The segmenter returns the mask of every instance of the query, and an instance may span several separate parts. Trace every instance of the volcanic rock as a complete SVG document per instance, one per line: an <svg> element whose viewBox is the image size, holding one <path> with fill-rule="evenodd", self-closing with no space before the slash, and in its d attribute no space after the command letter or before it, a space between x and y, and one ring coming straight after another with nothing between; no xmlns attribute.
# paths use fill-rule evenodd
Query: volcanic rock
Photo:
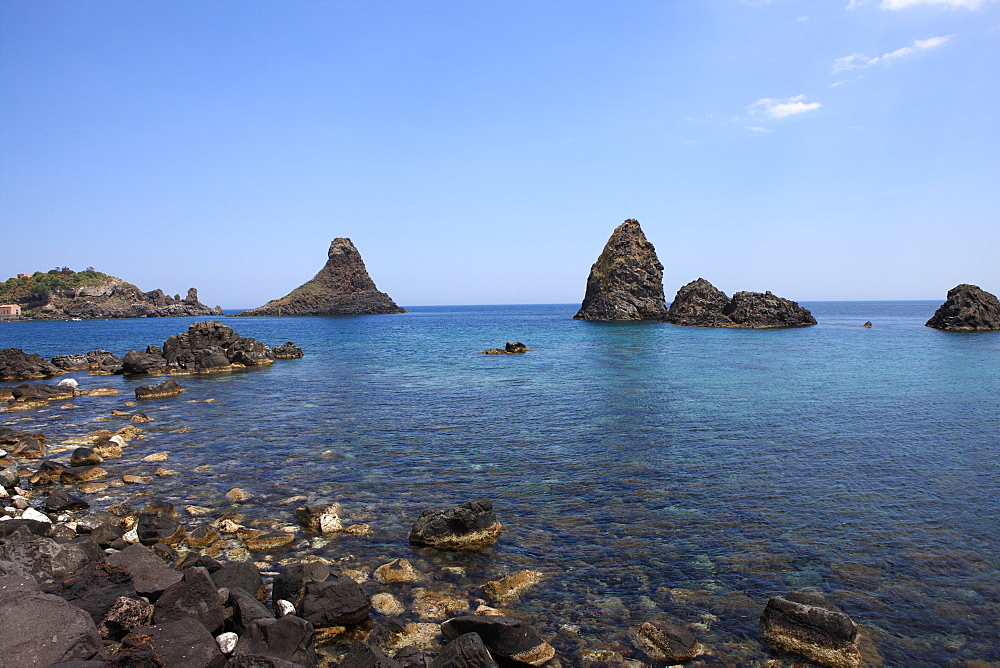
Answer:
<svg viewBox="0 0 1000 668"><path fill-rule="evenodd" d="M103 551L90 537L83 537L60 543L50 538L36 535L27 528L22 527L0 540L0 560L18 563L40 582L44 582L64 579L89 563L99 560L105 555Z"/></svg>
<svg viewBox="0 0 1000 668"><path fill-rule="evenodd" d="M795 592L783 597L771 597L760 619L765 643L777 650L800 655L822 665L838 668L854 668L861 665L862 661L857 645L858 641L857 627L848 615L820 595L806 592Z"/></svg>
<svg viewBox="0 0 1000 668"><path fill-rule="evenodd" d="M309 582L305 584L305 592L300 605L295 605L302 617L317 627L343 626L357 624L368 618L371 605L371 599L361 586L347 575L332 575L323 582Z"/></svg>
<svg viewBox="0 0 1000 668"><path fill-rule="evenodd" d="M238 562L216 568L208 568L212 575L216 588L226 588L233 590L240 588L249 592L261 601L266 601L266 590L262 576L257 566L251 562Z"/></svg>
<svg viewBox="0 0 1000 668"><path fill-rule="evenodd" d="M356 639L350 649L339 664L339 668L404 668L402 664L388 657L376 647Z"/></svg>
<svg viewBox="0 0 1000 668"><path fill-rule="evenodd" d="M662 281L663 267L657 257L653 245L646 239L636 219L628 219L615 229L599 258L592 267L587 283L585 298L575 319L612 321L662 319L667 313Z"/></svg>
<svg viewBox="0 0 1000 668"><path fill-rule="evenodd" d="M21 380L45 378L64 374L64 370L46 360L38 354L28 354L17 348L0 349L0 380Z"/></svg>
<svg viewBox="0 0 1000 668"><path fill-rule="evenodd" d="M411 543L446 549L466 549L478 547L496 542L502 530L502 525L497 521L492 502L485 497L477 500L446 509L426 509L417 520L409 533L409 539Z"/></svg>
<svg viewBox="0 0 1000 668"><path fill-rule="evenodd" d="M58 596L89 613L96 624L100 624L108 612L120 597L134 598L136 594L131 575L126 569L113 566L103 561L90 564L61 581L46 587L47 592Z"/></svg>
<svg viewBox="0 0 1000 668"><path fill-rule="evenodd" d="M278 619L273 618L253 620L239 639L235 651L235 655L261 655L273 657L305 666L317 666L317 659L314 643L314 626L306 620L292 615L288 615Z"/></svg>
<svg viewBox="0 0 1000 668"><path fill-rule="evenodd" d="M730 299L705 279L700 278L679 289L664 320L673 324L688 326L742 328L775 328L814 325L816 321L808 310L801 307L795 302L775 296L769 292L738 292Z"/></svg>
<svg viewBox="0 0 1000 668"><path fill-rule="evenodd" d="M302 358L304 355L302 348L289 341L282 345L272 349L276 358L281 359L295 359Z"/></svg>
<svg viewBox="0 0 1000 668"><path fill-rule="evenodd" d="M491 655L531 665L541 665L555 657L555 649L542 639L536 632L521 621L502 616L488 615L466 615L450 619L441 624L441 633L446 641L452 641L468 633L477 633Z"/></svg>
<svg viewBox="0 0 1000 668"><path fill-rule="evenodd" d="M138 386L135 390L136 399L162 398L176 396L183 392L184 388L174 380L169 380L162 383Z"/></svg>
<svg viewBox="0 0 1000 668"><path fill-rule="evenodd" d="M300 609L302 600L306 592L306 585L312 582L323 582L330 576L330 570L328 566L319 562L302 562L282 565L278 574L275 578L272 587L272 599L277 600L285 600L291 602L296 609Z"/></svg>
<svg viewBox="0 0 1000 668"><path fill-rule="evenodd" d="M155 603L154 620L155 624L161 624L185 617L194 617L214 635L222 630L224 614L219 598L216 587L206 569L195 567L186 569L183 573L183 580L165 590Z"/></svg>
<svg viewBox="0 0 1000 668"><path fill-rule="evenodd" d="M478 633L466 633L450 641L436 658L430 663L430 668L496 668L497 664L493 659Z"/></svg>
<svg viewBox="0 0 1000 668"><path fill-rule="evenodd" d="M1000 302L996 296L974 285L960 284L947 292L947 299L927 322L925 326L943 330L954 331L1000 330Z"/></svg>
<svg viewBox="0 0 1000 668"><path fill-rule="evenodd" d="M378 291L369 275L359 252L348 238L337 238L331 243L326 264L315 277L281 299L273 300L260 307L241 312L237 316L346 315L405 313L387 294Z"/></svg>
<svg viewBox="0 0 1000 668"><path fill-rule="evenodd" d="M686 628L664 620L645 622L630 634L649 659L657 665L673 665L689 661L704 649Z"/></svg>
<svg viewBox="0 0 1000 668"><path fill-rule="evenodd" d="M137 593L153 600L168 588L182 580L182 573L172 569L167 565L149 549L139 544L133 544L120 552L107 556L105 560L111 565L123 567L133 576L133 583Z"/></svg>
<svg viewBox="0 0 1000 668"><path fill-rule="evenodd" d="M125 356L122 361L122 370L124 374L136 375L143 374L153 374L160 373L166 366L166 362L161 353L157 351L155 346L148 346L146 351L130 350Z"/></svg>
<svg viewBox="0 0 1000 668"><path fill-rule="evenodd" d="M182 617L174 621L138 628L123 639L122 643L125 648L142 646L143 641L151 643L156 656L166 666L183 666L187 668L219 668L225 664L225 656L218 647L213 637L206 628L193 617ZM133 658L123 665L156 665L152 663L144 663Z"/></svg>
<svg viewBox="0 0 1000 668"><path fill-rule="evenodd" d="M84 661L102 657L103 645L95 623L86 612L57 596L41 593L33 579L27 576L10 575L0 577L0 661L5 666L45 666L68 661Z"/></svg>

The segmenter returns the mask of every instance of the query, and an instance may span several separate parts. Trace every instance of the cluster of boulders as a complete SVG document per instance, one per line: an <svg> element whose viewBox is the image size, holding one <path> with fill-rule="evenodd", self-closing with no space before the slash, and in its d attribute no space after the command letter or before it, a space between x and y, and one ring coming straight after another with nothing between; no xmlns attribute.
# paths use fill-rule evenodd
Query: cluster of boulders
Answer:
<svg viewBox="0 0 1000 668"><path fill-rule="evenodd" d="M25 380L46 378L60 375L70 371L86 371L91 375L127 374L133 375L210 373L236 370L270 364L276 359L295 359L303 357L303 350L291 341L273 349L256 339L240 336L232 328L217 321L202 321L191 324L186 332L169 337L162 346L149 345L143 351L131 350L122 359L105 350L95 350L83 355L56 355L50 362L39 355L27 353L17 348L0 349L0 380Z"/></svg>
<svg viewBox="0 0 1000 668"><path fill-rule="evenodd" d="M6 401L6 410L25 410L40 407L51 401L71 399L75 397L88 396L108 396L120 394L117 389L110 387L104 387L88 389L80 389L77 382L72 379L66 379L55 385L23 383L13 387L0 387L0 401Z"/></svg>
<svg viewBox="0 0 1000 668"><path fill-rule="evenodd" d="M705 279L700 278L680 288L663 320L676 325L707 327L753 328L797 327L818 324L810 312L793 301L778 297L768 292L763 293L744 291L735 293L731 299Z"/></svg>
<svg viewBox="0 0 1000 668"><path fill-rule="evenodd" d="M514 342L508 341L503 349L496 348L494 349L488 349L482 352L482 354L493 355L516 354L522 354L530 350L521 342Z"/></svg>

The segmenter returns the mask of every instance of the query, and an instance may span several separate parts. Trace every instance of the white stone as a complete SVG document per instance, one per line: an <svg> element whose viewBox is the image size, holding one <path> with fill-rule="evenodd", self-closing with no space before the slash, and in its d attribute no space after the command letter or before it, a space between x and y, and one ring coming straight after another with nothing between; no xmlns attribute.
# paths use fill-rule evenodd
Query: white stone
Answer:
<svg viewBox="0 0 1000 668"><path fill-rule="evenodd" d="M58 386L67 386L75 388L78 387L78 381L72 378L63 378L58 384Z"/></svg>
<svg viewBox="0 0 1000 668"><path fill-rule="evenodd" d="M57 521L61 523L66 523L70 522L71 518L71 516L67 514L64 513L57 516Z"/></svg>
<svg viewBox="0 0 1000 668"><path fill-rule="evenodd" d="M280 618L287 615L295 615L295 609L293 604L287 600L279 599L275 604L275 605Z"/></svg>
<svg viewBox="0 0 1000 668"><path fill-rule="evenodd" d="M336 514L325 513L320 516L320 529L322 533L331 533L343 531L343 525L340 519Z"/></svg>
<svg viewBox="0 0 1000 668"><path fill-rule="evenodd" d="M129 543L135 544L139 541L137 530L137 528L133 528L127 532L123 535L123 540Z"/></svg>
<svg viewBox="0 0 1000 668"><path fill-rule="evenodd" d="M51 523L51 519L44 514L30 507L25 509L21 517L23 519L33 520L42 522Z"/></svg>
<svg viewBox="0 0 1000 668"><path fill-rule="evenodd" d="M5 450L2 448L0 448L0 457L6 457L9 453Z"/></svg>
<svg viewBox="0 0 1000 668"><path fill-rule="evenodd" d="M126 442L124 438L120 435L114 435L108 440L122 447L126 447Z"/></svg>
<svg viewBox="0 0 1000 668"><path fill-rule="evenodd" d="M227 632L216 637L216 641L223 654L227 655L231 655L235 649L238 639L237 633Z"/></svg>
<svg viewBox="0 0 1000 668"><path fill-rule="evenodd" d="M9 498L9 494L6 489L1 484L0 486L0 498Z"/></svg>

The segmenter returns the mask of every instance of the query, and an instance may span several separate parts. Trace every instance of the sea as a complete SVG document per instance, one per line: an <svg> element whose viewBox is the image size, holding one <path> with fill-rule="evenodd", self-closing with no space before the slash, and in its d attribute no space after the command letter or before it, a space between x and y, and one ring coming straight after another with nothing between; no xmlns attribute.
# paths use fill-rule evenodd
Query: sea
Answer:
<svg viewBox="0 0 1000 668"><path fill-rule="evenodd" d="M809 328L758 330L688 328L653 322L602 323L572 320L579 305L424 306L399 315L348 317L224 318L239 333L275 346L293 340L306 357L240 373L179 377L184 395L142 403L147 439L131 443L135 456L168 450L170 468L183 473L156 480L155 496L174 503L219 506L234 486L253 495L238 511L263 526L296 524L289 498L338 500L345 523L369 523L372 535L301 540L271 560L317 554L352 568L369 569L402 556L429 578L399 594L405 603L418 587L464 592L474 608L483 582L524 570L539 571L543 579L507 607L546 636L570 666L613 657L643 660L628 634L644 621L665 618L683 622L723 665L761 665L773 656L760 641L759 618L768 598L803 589L821 592L862 627L865 663L904 666L1000 662L1000 332L944 332L924 327L939 301L804 302L820 323ZM48 357L105 348L119 356L185 330L196 318L0 323L0 348L16 347ZM505 529L497 545L474 552L441 552L409 545L406 534L422 510L490 498ZM109 413L149 379L73 374L83 388L115 386L122 396L80 398L69 405L0 415L0 423L44 430L52 442L124 423ZM480 355L480 351L521 340L530 350L522 355ZM111 488L103 499L136 492Z"/></svg>

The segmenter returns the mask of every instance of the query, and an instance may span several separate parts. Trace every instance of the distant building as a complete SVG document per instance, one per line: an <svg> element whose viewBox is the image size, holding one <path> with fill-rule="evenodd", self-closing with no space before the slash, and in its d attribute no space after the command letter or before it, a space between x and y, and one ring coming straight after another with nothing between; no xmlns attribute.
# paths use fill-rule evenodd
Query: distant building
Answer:
<svg viewBox="0 0 1000 668"><path fill-rule="evenodd" d="M0 305L0 317L21 317L21 306L14 304L16 305Z"/></svg>
<svg viewBox="0 0 1000 668"><path fill-rule="evenodd" d="M18 273L16 278L27 278L32 276L34 274L28 273Z"/></svg>

